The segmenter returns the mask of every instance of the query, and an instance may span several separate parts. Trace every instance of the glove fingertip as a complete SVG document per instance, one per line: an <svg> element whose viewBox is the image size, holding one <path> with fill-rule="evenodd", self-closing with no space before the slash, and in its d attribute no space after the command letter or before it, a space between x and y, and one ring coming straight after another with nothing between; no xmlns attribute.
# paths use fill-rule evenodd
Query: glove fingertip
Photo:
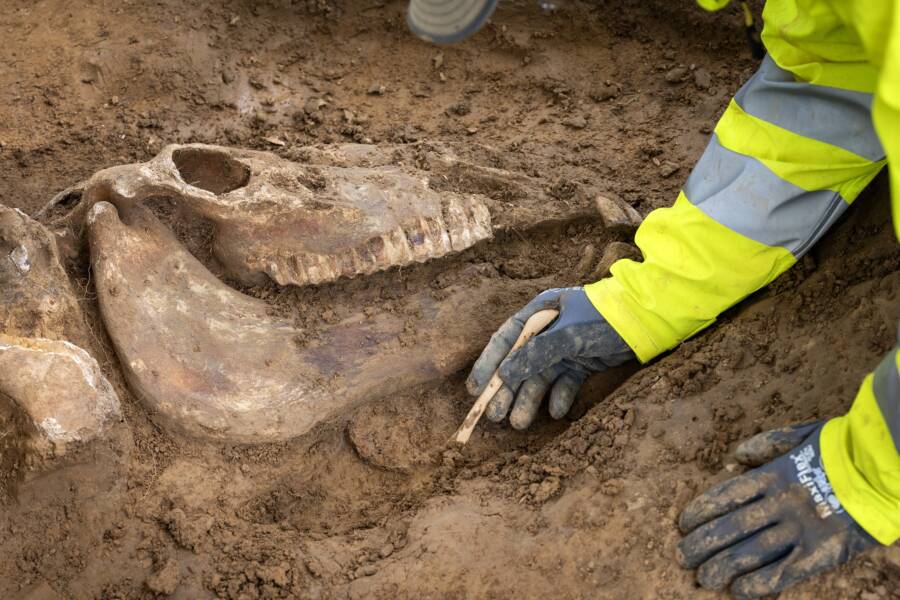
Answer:
<svg viewBox="0 0 900 600"><path fill-rule="evenodd" d="M575 401L576 396L581 384L581 379L575 379L568 375L562 375L554 384L551 390L549 404L549 412L552 418L559 420L567 415Z"/></svg>
<svg viewBox="0 0 900 600"><path fill-rule="evenodd" d="M553 419L558 420L567 416L575 400L575 391L565 391L554 393L555 389L551 394L548 409L550 414Z"/></svg>
<svg viewBox="0 0 900 600"><path fill-rule="evenodd" d="M537 407L531 407L530 403L524 402L520 399L513 407L510 413L509 418L510 425L517 430L525 430L532 424L535 419L537 411Z"/></svg>
<svg viewBox="0 0 900 600"><path fill-rule="evenodd" d="M558 402L551 402L549 406L549 413L551 417L555 420L559 420L563 418L567 415L569 406L564 407Z"/></svg>
<svg viewBox="0 0 900 600"><path fill-rule="evenodd" d="M735 459L741 464L754 467L767 463L788 452L799 445L823 423L821 422L800 424L762 432L741 443L735 450Z"/></svg>
<svg viewBox="0 0 900 600"><path fill-rule="evenodd" d="M531 417L522 415L521 412L513 411L510 417L510 424L513 428L517 430L522 431L527 429L531 423L533 419Z"/></svg>
<svg viewBox="0 0 900 600"><path fill-rule="evenodd" d="M485 413L486 418L491 421L497 423L502 422L509 412L509 408L512 404L514 399L514 393L508 387L504 385L498 391L488 404Z"/></svg>
<svg viewBox="0 0 900 600"><path fill-rule="evenodd" d="M698 517L699 511L697 508L697 504L696 499L687 504L678 516L677 524L680 531L684 534L686 534L692 531L702 523Z"/></svg>
<svg viewBox="0 0 900 600"><path fill-rule="evenodd" d="M675 559L678 564L682 567L688 569L693 568L690 564L690 562L684 552L682 546L685 542L683 541L676 545L675 552Z"/></svg>
<svg viewBox="0 0 900 600"><path fill-rule="evenodd" d="M483 390L485 386L479 382L474 373L470 373L470 374L467 378L465 383L468 394L472 396L478 396Z"/></svg>

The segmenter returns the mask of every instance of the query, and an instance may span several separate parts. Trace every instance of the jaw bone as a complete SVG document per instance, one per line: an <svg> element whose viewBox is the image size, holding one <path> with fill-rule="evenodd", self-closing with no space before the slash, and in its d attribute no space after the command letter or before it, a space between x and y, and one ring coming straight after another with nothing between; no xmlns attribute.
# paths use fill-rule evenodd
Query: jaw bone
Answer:
<svg viewBox="0 0 900 600"><path fill-rule="evenodd" d="M302 332L286 321L268 314L266 303L233 290L208 271L147 208L138 204L97 202L88 213L87 222L94 278L103 319L132 389L159 421L194 436L248 443L257 443L288 439L364 400L377 398L460 370L486 336L482 322L472 317L497 289L496 279L459 290L453 290L438 303L425 291L412 299L429 330L406 345L396 343L405 326L402 316L383 314L330 326L315 343L301 348L297 341ZM545 282L505 283L504 292L529 294Z"/></svg>
<svg viewBox="0 0 900 600"><path fill-rule="evenodd" d="M149 203L162 198L174 199L180 218L211 223L215 231L212 250L228 276L246 285L261 285L271 280L281 285L316 284L422 261L460 251L492 236L491 219L483 198L475 194L432 191L426 174L413 168L400 168L379 162L374 166L303 165L283 160L273 154L198 144L169 146L148 163L112 167L96 173L90 180L57 197L43 212L48 217L67 194L80 193L82 202L62 220L78 231L86 214L97 201L113 202L117 205Z"/></svg>
<svg viewBox="0 0 900 600"><path fill-rule="evenodd" d="M536 182L527 177L467 163L440 147L393 148L353 145L310 150L301 165L285 161L271 154L196 144L168 147L148 163L109 168L56 197L39 215L54 224L61 241L78 247L86 223L95 284L102 316L132 389L159 422L193 436L252 443L289 439L354 405L457 372L470 360L490 334L481 317L484 303L497 299L519 303L550 282L483 279L443 289L439 301L427 290L404 298L405 308L424 328L409 336L407 317L386 311L367 317L360 314L328 327L312 342L290 322L272 316L267 303L239 293L223 283L189 252L157 217L162 199L175 209L173 229L186 223L210 225L214 269L241 283L315 284L440 256L463 249L493 234L488 206L501 206L510 194L532 210L499 211L501 227L526 228L570 217L568 204L548 202ZM206 245L196 255L207 261Z"/></svg>

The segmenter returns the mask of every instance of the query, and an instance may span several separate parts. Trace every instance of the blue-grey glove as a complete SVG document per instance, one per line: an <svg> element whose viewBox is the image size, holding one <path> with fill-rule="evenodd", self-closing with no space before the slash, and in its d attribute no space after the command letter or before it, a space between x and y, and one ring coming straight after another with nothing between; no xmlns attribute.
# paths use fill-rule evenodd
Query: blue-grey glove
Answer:
<svg viewBox="0 0 900 600"><path fill-rule="evenodd" d="M500 364L499 374L504 383L487 408L486 415L492 421L501 422L510 411L510 424L517 429L527 428L535 419L542 399L550 391L550 415L558 419L567 414L583 381L590 373L602 371L634 358L633 352L590 302L582 287L546 290L540 294L504 323L492 337L473 367L467 381L468 390L473 395L480 394ZM537 312L549 308L560 310L560 314L550 326L508 357L509 352L529 317Z"/></svg>
<svg viewBox="0 0 900 600"><path fill-rule="evenodd" d="M822 465L819 443L823 423L819 422L762 433L742 444L736 451L738 461L751 465L767 464L716 486L694 500L681 513L679 524L683 532L690 532L678 545L679 560L686 568L698 568L697 577L703 587L719 591L730 585L732 593L739 598L757 598L776 593L815 574L837 567L859 553L877 546L878 542L862 529L843 508L834 493Z"/></svg>

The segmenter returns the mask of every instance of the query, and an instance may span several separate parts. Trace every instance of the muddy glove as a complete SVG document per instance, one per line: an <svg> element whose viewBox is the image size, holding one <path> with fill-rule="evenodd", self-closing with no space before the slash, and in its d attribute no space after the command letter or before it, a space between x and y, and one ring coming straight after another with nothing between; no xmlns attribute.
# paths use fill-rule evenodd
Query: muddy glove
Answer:
<svg viewBox="0 0 900 600"><path fill-rule="evenodd" d="M762 466L716 486L691 502L680 515L679 528L689 533L678 545L679 561L687 568L698 568L697 579L703 587L719 591L729 586L736 598L757 598L776 593L802 580L845 563L856 554L877 546L878 542L862 529L843 508L834 493L821 463L819 441L823 423L819 422L762 433L742 444L737 450L737 460L753 466L770 461Z"/></svg>
<svg viewBox="0 0 900 600"><path fill-rule="evenodd" d="M557 419L567 414L583 381L590 373L602 371L635 358L632 351L595 308L581 287L548 290L540 294L504 323L492 338L473 367L467 381L468 391L477 396L488 383L494 370L500 365L500 376L504 383L487 408L486 416L498 423L510 412L510 424L517 429L527 428L534 420L543 397L550 391L550 414ZM549 308L559 309L560 315L550 326L504 360L529 317L537 312Z"/></svg>

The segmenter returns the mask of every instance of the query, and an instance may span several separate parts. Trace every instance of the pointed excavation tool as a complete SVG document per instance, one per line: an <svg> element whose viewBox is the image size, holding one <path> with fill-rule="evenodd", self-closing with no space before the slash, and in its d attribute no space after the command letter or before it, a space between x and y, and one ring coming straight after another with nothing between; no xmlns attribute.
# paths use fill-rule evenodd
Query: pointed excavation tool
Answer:
<svg viewBox="0 0 900 600"><path fill-rule="evenodd" d="M479 396L460 427L454 435L453 439L458 443L463 445L467 443L474 429L491 400L503 384L499 374L499 367L494 372L487 386ZM556 309L546 309L536 313L527 320L519 336L510 350L510 355L520 348L530 339L542 331L555 320L559 313Z"/></svg>

